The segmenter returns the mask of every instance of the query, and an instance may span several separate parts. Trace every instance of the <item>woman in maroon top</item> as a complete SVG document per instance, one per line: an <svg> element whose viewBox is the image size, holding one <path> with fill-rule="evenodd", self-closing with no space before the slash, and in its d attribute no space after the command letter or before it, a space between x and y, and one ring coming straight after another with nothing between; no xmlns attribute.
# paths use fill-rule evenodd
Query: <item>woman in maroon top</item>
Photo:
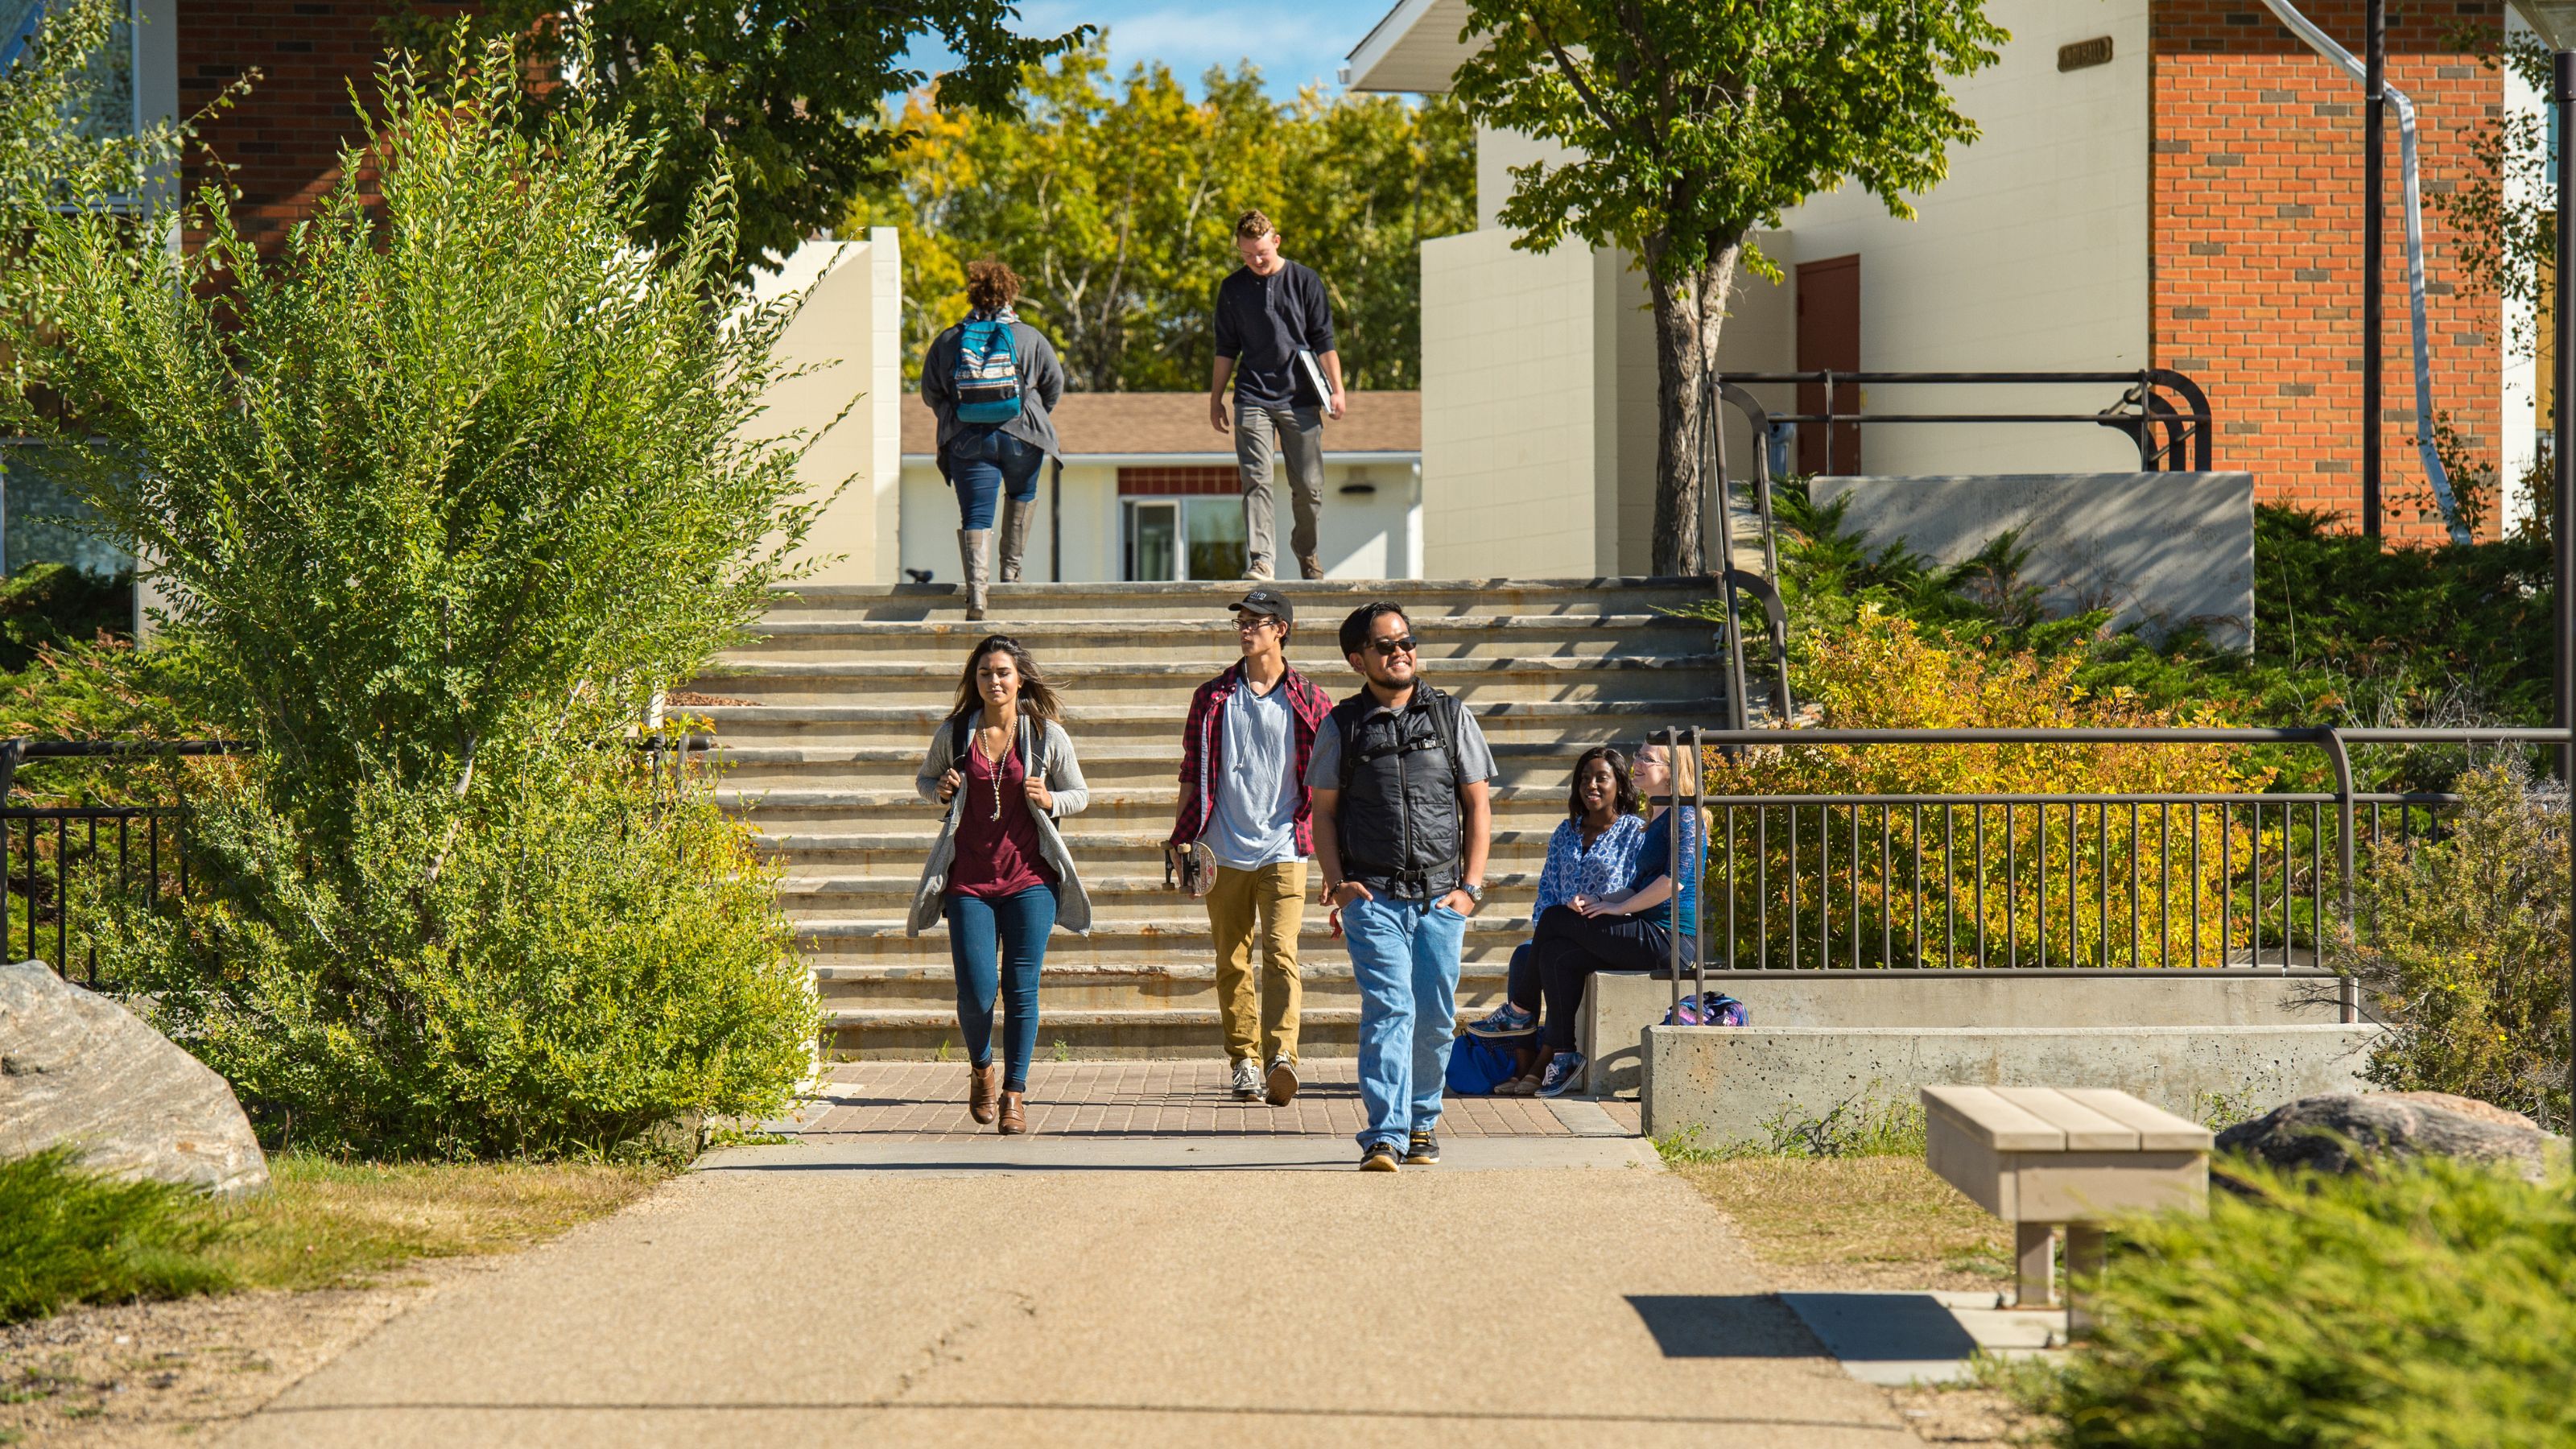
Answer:
<svg viewBox="0 0 2576 1449"><path fill-rule="evenodd" d="M1088 797L1069 738L1058 721L1058 700L1025 647L997 634L979 643L960 683L955 711L934 738L917 780L924 794L946 808L946 820L917 895L912 930L943 916L949 927L960 1027L970 1054L970 1113L979 1124L997 1122L1003 1133L1026 1132L1025 1091L1038 1028L1038 987L1047 937L1059 920L1073 930L1088 929L1089 908L1054 820L1080 811ZM993 1062L993 1008L1006 987L1003 1063Z"/></svg>

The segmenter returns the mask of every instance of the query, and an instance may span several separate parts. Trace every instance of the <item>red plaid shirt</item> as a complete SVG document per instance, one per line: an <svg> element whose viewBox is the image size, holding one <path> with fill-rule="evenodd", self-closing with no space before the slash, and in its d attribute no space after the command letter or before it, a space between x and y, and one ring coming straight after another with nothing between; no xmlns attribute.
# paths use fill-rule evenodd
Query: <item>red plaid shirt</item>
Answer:
<svg viewBox="0 0 2576 1449"><path fill-rule="evenodd" d="M1193 843L1203 837L1213 812L1213 787L1222 765L1222 712L1244 677L1240 662L1200 686L1194 693L1184 729L1184 753L1178 777L1181 783L1175 826L1169 840L1173 844ZM1301 857L1313 855L1311 795L1303 786L1317 734L1333 707L1321 690L1291 666L1278 686L1286 690L1294 719L1294 769L1298 787L1294 829L1296 848Z"/></svg>

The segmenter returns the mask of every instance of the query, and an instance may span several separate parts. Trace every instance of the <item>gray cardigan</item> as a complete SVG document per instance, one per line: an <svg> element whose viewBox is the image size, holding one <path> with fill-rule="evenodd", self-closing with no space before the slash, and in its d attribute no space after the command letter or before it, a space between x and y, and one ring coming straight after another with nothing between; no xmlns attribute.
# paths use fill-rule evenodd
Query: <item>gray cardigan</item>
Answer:
<svg viewBox="0 0 2576 1449"><path fill-rule="evenodd" d="M1060 725L1048 720L1037 740L1025 726L1017 732L1023 768L1028 777L1043 779L1053 796L1052 810L1034 814L1043 860L1056 871L1058 903L1056 924L1081 935L1091 927L1091 906L1055 820L1080 813L1087 806L1088 790L1069 737ZM907 934L916 936L942 918L944 895L955 854L955 836L967 793L962 789L946 804L940 834L924 867L907 922ZM938 804L938 785L953 756L946 722L935 730L916 776L916 791L926 800ZM984 712L979 708L965 719L963 747L970 748L973 732L981 727Z"/></svg>
<svg viewBox="0 0 2576 1449"><path fill-rule="evenodd" d="M1060 446L1050 416L1065 390L1065 377L1059 358L1047 339L1025 321L1011 322L1015 361L1021 384L1022 410L1016 418L1000 425L1002 431L1039 448L1061 462ZM963 323L940 332L925 352L920 395L934 413L937 423L936 446L941 452L959 429L953 374Z"/></svg>

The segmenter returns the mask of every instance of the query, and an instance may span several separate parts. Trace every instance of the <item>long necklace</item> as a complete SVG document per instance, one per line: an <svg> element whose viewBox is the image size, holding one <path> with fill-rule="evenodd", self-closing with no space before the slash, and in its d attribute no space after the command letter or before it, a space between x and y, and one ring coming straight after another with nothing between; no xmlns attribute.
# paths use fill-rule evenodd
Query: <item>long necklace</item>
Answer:
<svg viewBox="0 0 2576 1449"><path fill-rule="evenodd" d="M1001 818L1003 801L1002 796L1004 762L1008 757L1016 732L1015 728L1006 726L1006 732L1000 747L999 757L988 760L992 768L993 802L990 819L997 822Z"/></svg>

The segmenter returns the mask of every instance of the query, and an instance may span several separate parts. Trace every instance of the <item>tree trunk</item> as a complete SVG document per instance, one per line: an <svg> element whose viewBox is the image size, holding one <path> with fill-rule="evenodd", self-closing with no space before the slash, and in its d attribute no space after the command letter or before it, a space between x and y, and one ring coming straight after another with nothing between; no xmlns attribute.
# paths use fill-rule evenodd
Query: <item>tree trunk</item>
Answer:
<svg viewBox="0 0 2576 1449"><path fill-rule="evenodd" d="M1658 384L1658 444L1651 570L1662 577L1706 573L1704 515L1711 480L1704 475L1704 426L1722 426L1722 414L1703 410L1703 395L1714 358L1744 240L1740 233L1710 238L1705 262L1669 280L1656 274L1653 247L1646 261L1656 329Z"/></svg>

